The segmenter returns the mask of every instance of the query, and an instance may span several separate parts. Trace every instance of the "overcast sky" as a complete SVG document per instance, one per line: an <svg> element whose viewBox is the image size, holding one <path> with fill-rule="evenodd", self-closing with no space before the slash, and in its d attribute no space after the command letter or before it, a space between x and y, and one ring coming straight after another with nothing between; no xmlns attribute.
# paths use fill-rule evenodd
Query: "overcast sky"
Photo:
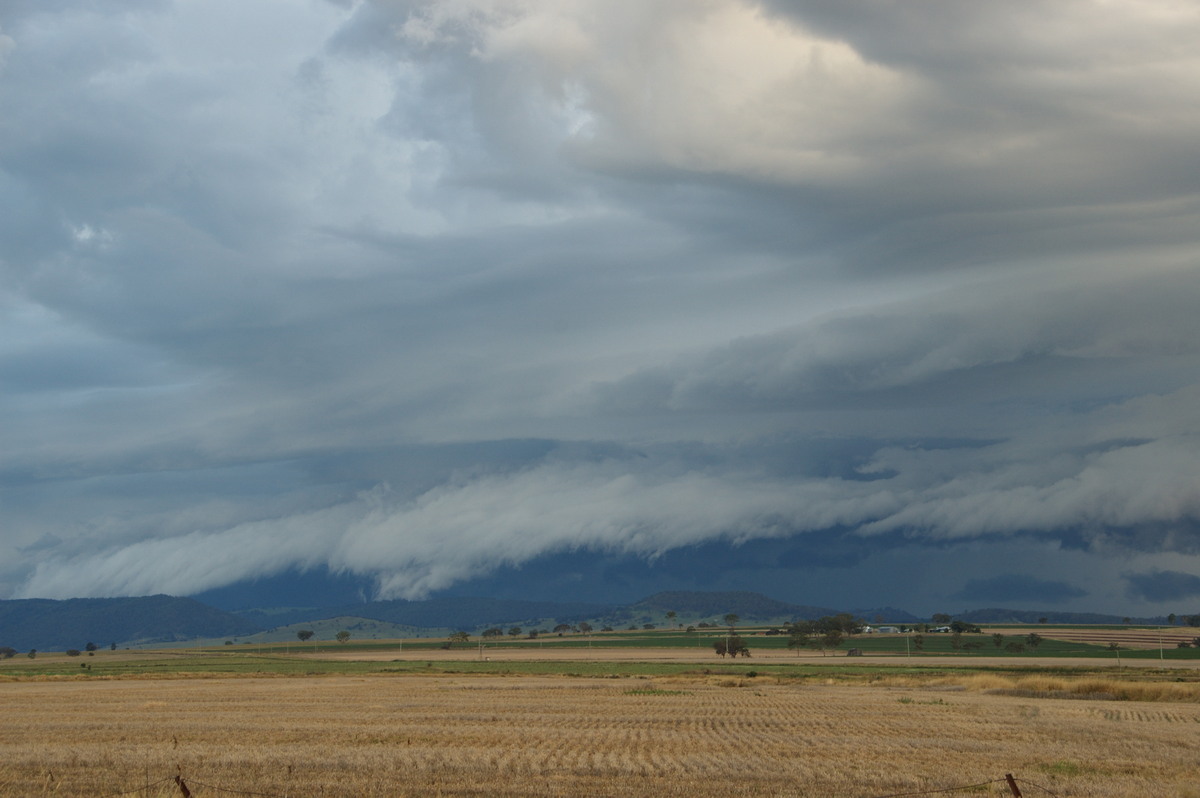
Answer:
<svg viewBox="0 0 1200 798"><path fill-rule="evenodd" d="M313 567L372 578L378 598L419 598L564 552L655 564L697 550L760 551L773 540L787 555L709 571L700 587L762 589L789 600L843 607L891 603L919 613L994 605L1142 614L1198 611L1200 596L1200 7L1190 0L906 0L136 0L0 0L0 598L186 594Z"/></svg>

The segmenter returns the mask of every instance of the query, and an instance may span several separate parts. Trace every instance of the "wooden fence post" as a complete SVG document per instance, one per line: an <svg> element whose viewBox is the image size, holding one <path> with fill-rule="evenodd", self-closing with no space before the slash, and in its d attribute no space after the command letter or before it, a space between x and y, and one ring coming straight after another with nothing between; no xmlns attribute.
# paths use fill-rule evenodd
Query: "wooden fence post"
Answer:
<svg viewBox="0 0 1200 798"><path fill-rule="evenodd" d="M1022 798L1022 794L1012 774L1006 774L1006 780L1014 798Z"/></svg>
<svg viewBox="0 0 1200 798"><path fill-rule="evenodd" d="M180 775L178 775L173 778L180 790L184 798L191 798L191 794L184 781Z"/></svg>

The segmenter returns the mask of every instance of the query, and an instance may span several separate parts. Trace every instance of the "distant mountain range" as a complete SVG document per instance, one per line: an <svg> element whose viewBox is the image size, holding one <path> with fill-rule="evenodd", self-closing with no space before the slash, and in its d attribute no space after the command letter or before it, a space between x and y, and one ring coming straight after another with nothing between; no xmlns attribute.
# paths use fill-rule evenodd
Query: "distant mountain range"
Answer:
<svg viewBox="0 0 1200 798"><path fill-rule="evenodd" d="M149 643L161 644L179 642L202 637L251 634L260 630L251 622L188 598L155 595L146 597L106 598L84 598L64 600L30 599L0 601L0 646L8 646L25 652L31 649L48 650L83 649L89 641L100 647L109 647L113 642L121 646Z"/></svg>
<svg viewBox="0 0 1200 798"><path fill-rule="evenodd" d="M610 616L619 610L605 605L592 604L451 597L419 601L394 600L363 603L324 608L292 608L238 610L233 614L263 629L279 626L292 625L337 616L356 617L413 627L470 629L500 624L527 625L549 619L564 624Z"/></svg>
<svg viewBox="0 0 1200 798"><path fill-rule="evenodd" d="M656 594L629 605L620 605L451 597L417 601L380 601L330 607L262 608L225 612L190 598L163 596L55 600L31 599L0 601L0 644L24 652L32 648L49 651L84 647L89 641L99 646L166 645L198 639L243 638L277 628L307 624L324 629L332 618L349 628L360 621L384 630L400 628L435 630L454 629L476 632L488 627L518 625L526 628L587 621L596 626L667 625L667 612L675 612L671 622L678 624L721 623L727 614L738 614L741 623L777 624L796 619L812 619L845 611L832 608L789 604L754 592L703 592L677 591ZM953 616L972 623L1070 623L1093 624L1122 623L1121 617L1087 613L1042 612L984 608ZM914 623L924 620L903 610L887 607L849 612L870 622ZM1166 623L1163 618L1136 618L1136 623Z"/></svg>

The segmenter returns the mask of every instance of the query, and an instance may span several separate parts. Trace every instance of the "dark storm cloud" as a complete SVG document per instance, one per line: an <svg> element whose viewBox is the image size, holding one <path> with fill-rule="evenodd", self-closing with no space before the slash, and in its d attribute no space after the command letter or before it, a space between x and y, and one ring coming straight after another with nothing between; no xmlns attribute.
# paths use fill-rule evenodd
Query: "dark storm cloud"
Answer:
<svg viewBox="0 0 1200 798"><path fill-rule="evenodd" d="M997 576L970 580L952 597L970 602L1044 602L1050 604L1057 604L1066 600L1086 596L1087 592L1066 582L1037 579L1023 574L1005 574Z"/></svg>
<svg viewBox="0 0 1200 798"><path fill-rule="evenodd" d="M738 572L790 579L763 551L810 561L814 589L840 589L824 571L854 572L880 605L907 591L934 608L944 599L889 571L883 552L918 568L1003 551L1007 573L1079 587L1044 599L1125 610L1116 572L1195 571L1200 362L1196 249L1197 21L1184 4L1168 2L964 4L683 0L652 2L158 2L107 6L65 1L9 4L0 25L0 233L0 412L4 413L0 590L12 596L192 592L314 568L375 578L381 596L419 596L525 563L581 554L667 565L707 545L742 551Z"/></svg>
<svg viewBox="0 0 1200 798"><path fill-rule="evenodd" d="M1200 595L1200 576L1189 573L1167 570L1157 570L1141 574L1133 573L1124 574L1131 596L1153 602L1165 602L1189 599Z"/></svg>

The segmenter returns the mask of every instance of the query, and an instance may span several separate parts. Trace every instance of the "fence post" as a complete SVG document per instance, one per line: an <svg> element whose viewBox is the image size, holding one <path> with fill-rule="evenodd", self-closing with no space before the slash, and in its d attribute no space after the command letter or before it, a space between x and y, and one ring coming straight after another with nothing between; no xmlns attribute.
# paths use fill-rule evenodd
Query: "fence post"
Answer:
<svg viewBox="0 0 1200 798"><path fill-rule="evenodd" d="M1006 780L1014 798L1022 798L1022 794L1014 778L1011 773L1005 775Z"/></svg>
<svg viewBox="0 0 1200 798"><path fill-rule="evenodd" d="M186 784L180 775L178 775L173 778L180 790L184 798L191 798L191 794Z"/></svg>

